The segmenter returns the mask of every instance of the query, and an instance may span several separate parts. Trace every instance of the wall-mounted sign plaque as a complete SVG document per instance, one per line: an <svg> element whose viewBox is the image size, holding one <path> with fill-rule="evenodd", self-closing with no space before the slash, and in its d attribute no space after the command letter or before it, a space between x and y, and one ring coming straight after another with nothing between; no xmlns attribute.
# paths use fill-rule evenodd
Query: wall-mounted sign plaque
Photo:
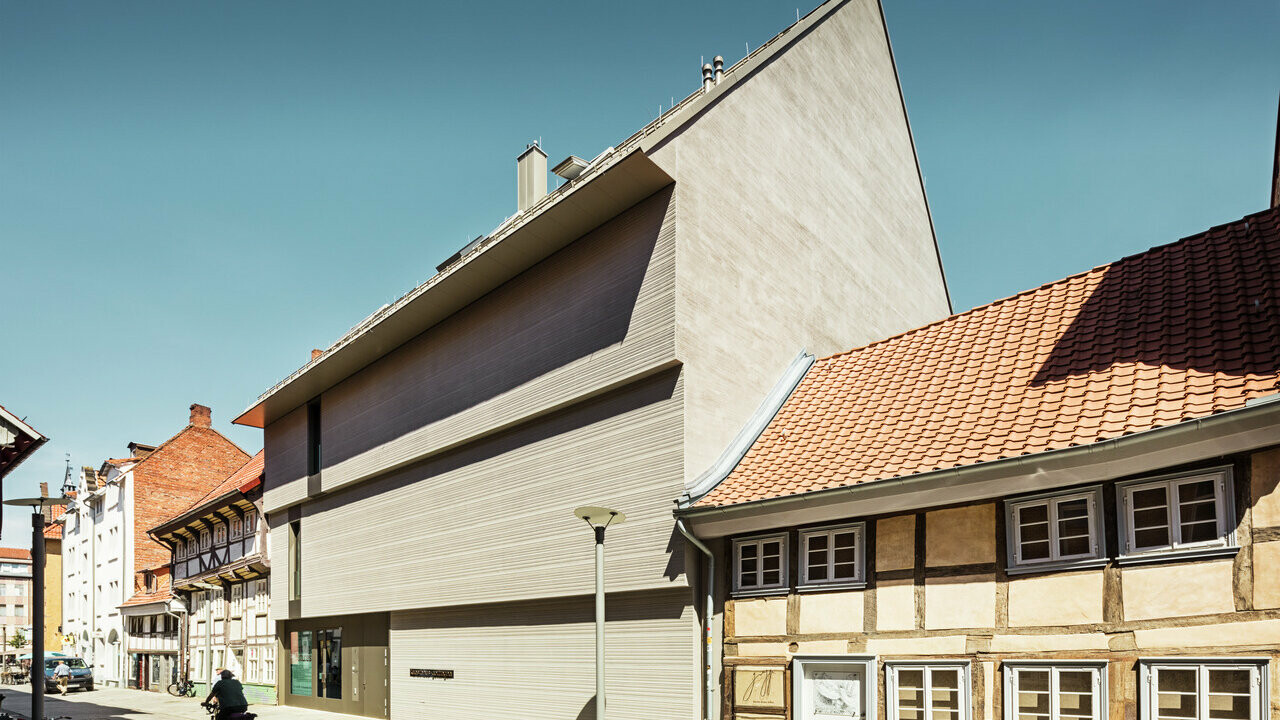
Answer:
<svg viewBox="0 0 1280 720"><path fill-rule="evenodd" d="M418 678L454 679L454 670L431 669L411 668L409 672L411 677Z"/></svg>

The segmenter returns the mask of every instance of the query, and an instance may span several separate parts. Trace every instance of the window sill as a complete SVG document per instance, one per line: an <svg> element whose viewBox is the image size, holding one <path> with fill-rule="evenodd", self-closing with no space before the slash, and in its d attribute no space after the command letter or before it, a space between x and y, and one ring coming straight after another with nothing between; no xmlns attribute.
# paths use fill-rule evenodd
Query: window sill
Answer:
<svg viewBox="0 0 1280 720"><path fill-rule="evenodd" d="M1006 570L1006 574L1011 576L1055 572L1062 572L1076 570L1096 569L1106 566L1110 561L1108 557L1072 560L1038 564L1027 564L1015 566L1011 566Z"/></svg>
<svg viewBox="0 0 1280 720"><path fill-rule="evenodd" d="M759 597L775 595L785 595L789 593L789 587L785 586L743 590L736 590L730 593L730 598L744 598Z"/></svg>
<svg viewBox="0 0 1280 720"><path fill-rule="evenodd" d="M865 581L848 581L824 583L813 583L796 586L796 591L802 593L811 592L858 589L863 589L867 586Z"/></svg>
<svg viewBox="0 0 1280 720"><path fill-rule="evenodd" d="M1236 555L1240 550L1240 546L1236 545L1222 547L1198 548L1193 549L1152 551L1143 554L1127 555L1118 556L1116 563L1122 566L1148 564L1172 561L1229 557Z"/></svg>

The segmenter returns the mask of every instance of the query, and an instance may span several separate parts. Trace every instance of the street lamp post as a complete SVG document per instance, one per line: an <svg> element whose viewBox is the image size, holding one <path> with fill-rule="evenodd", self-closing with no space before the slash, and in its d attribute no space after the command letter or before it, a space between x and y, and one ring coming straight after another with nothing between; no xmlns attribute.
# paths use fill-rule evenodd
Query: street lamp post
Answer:
<svg viewBox="0 0 1280 720"><path fill-rule="evenodd" d="M611 525L625 522L625 514L604 507L584 506L574 509L574 515L583 520L594 529L595 541L595 604L596 660L596 720L605 720L605 638L604 548L605 530Z"/></svg>
<svg viewBox="0 0 1280 720"><path fill-rule="evenodd" d="M35 720L44 720L45 669L44 656L44 609L45 598L44 573L46 556L44 540L45 516L42 511L44 507L68 504L67 498L34 497L5 500L4 505L32 506L32 612L31 717Z"/></svg>

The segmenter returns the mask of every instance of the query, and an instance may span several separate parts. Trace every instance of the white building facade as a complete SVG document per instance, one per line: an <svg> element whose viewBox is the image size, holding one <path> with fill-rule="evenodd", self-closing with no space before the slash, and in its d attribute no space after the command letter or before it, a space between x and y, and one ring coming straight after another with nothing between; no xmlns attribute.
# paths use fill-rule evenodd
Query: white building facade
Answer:
<svg viewBox="0 0 1280 720"><path fill-rule="evenodd" d="M69 506L64 520L63 633L70 641L63 649L83 658L93 670L96 682L110 686L121 686L125 673L123 643L124 628L119 608L133 584L132 528L133 520L128 478L137 459L107 461L98 472L89 466L82 469L76 492L77 499Z"/></svg>

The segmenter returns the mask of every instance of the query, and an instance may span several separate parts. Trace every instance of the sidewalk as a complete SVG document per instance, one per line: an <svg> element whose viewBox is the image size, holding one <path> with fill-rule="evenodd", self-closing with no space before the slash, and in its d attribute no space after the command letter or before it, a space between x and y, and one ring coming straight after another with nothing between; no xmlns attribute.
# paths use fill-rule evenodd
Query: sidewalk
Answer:
<svg viewBox="0 0 1280 720"><path fill-rule="evenodd" d="M75 720L204 720L209 717L199 705L202 698L177 698L164 694L128 689L101 687L93 691L74 691L65 696L46 695L46 716L51 719L60 716L68 716ZM365 720L354 716L296 708L267 705L253 705L248 710L259 715L259 720ZM0 685L0 695L4 695L3 710L26 720L30 717L30 686Z"/></svg>

